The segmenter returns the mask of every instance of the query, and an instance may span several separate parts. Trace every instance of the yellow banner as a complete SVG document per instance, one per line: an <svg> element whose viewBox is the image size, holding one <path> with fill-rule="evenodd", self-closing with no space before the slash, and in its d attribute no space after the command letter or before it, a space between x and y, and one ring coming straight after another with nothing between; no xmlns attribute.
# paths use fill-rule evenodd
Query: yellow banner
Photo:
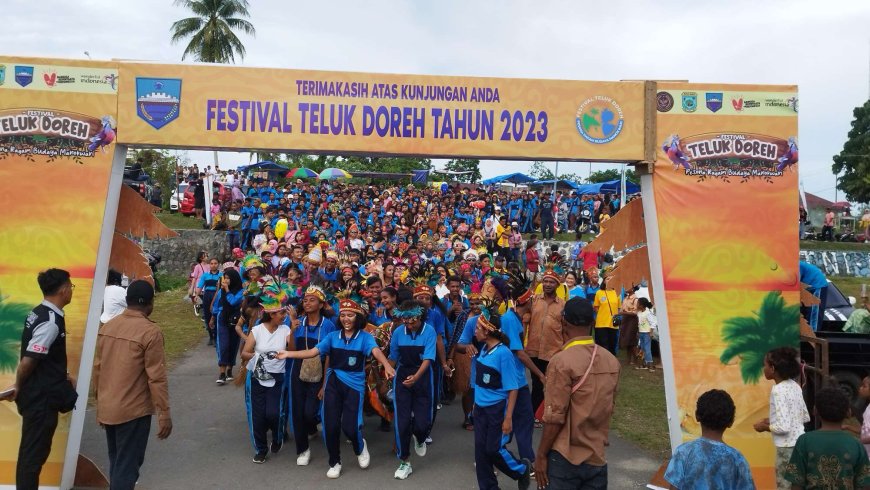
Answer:
<svg viewBox="0 0 870 490"><path fill-rule="evenodd" d="M110 63L64 61L60 64L50 60L5 58L0 62L6 66L5 81L0 87L0 203L5 211L0 227L0 293L5 322L18 329L12 337L19 339L27 312L43 299L35 278L41 270L54 267L68 270L76 287L72 303L65 308L68 367L73 376L79 370L83 339L105 206L114 145L116 106L116 94L98 92L106 87L100 83L87 86L102 88L70 95L57 77L54 89L34 89L22 86L9 76L25 76L28 70L13 75L9 67L34 67L39 79L33 79L30 84L43 84L41 67L65 67L53 73L74 78L77 86L85 73L97 76L118 72ZM1 402L0 411L0 486L15 484L15 467L21 431L21 419L13 403ZM44 467L40 481L41 486L59 486L71 414L61 416L48 461ZM13 384L16 365L0 364L0 388ZM18 343L6 342L0 348L5 349L3 359L19 359ZM78 410L85 410L87 401L79 399ZM97 287L104 288L105 278L96 279Z"/></svg>
<svg viewBox="0 0 870 490"><path fill-rule="evenodd" d="M117 94L118 72L117 65L105 63L82 66L70 65L66 60L60 61L64 64L39 64L24 60L16 62L12 59L0 58L0 88L13 90L103 94Z"/></svg>
<svg viewBox="0 0 870 490"><path fill-rule="evenodd" d="M124 144L230 149L294 150L311 152L422 155L430 157L461 157L625 161L643 160L644 116L644 82L595 82L350 73L203 65L169 65L122 62L120 72L119 109L119 139Z"/></svg>
<svg viewBox="0 0 870 490"><path fill-rule="evenodd" d="M733 86L659 83L657 127L659 146L653 179L661 246L661 256L677 399L683 440L699 437L701 428L693 416L698 396L712 388L727 390L737 405L735 425L725 433L725 441L747 456L758 489L775 489L773 474L775 450L769 433L757 433L752 425L768 416L768 400L772 383L764 380L760 362L767 350L787 344L798 346L798 227L795 207L798 200L797 87ZM663 94L694 94L694 114L676 107L663 111ZM756 117L741 117L733 113L733 94L744 94L744 111L760 110ZM787 105L747 108L746 100L780 100ZM749 331L738 330L736 325L753 325ZM794 323L779 320L793 317Z"/></svg>

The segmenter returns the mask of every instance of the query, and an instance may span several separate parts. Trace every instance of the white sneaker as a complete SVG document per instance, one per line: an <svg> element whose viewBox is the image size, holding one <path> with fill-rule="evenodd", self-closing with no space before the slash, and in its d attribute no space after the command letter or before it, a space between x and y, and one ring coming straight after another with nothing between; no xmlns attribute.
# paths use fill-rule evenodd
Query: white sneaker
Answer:
<svg viewBox="0 0 870 490"><path fill-rule="evenodd" d="M432 440L431 436L427 436L425 443L428 445L433 443L433 438Z"/></svg>
<svg viewBox="0 0 870 490"><path fill-rule="evenodd" d="M326 477L332 479L338 479L341 473L342 465L339 463L329 468L331 469L327 471Z"/></svg>
<svg viewBox="0 0 870 490"><path fill-rule="evenodd" d="M310 449L306 450L302 453L297 456L297 460L296 462L298 466L306 466L309 464L311 457Z"/></svg>
<svg viewBox="0 0 870 490"><path fill-rule="evenodd" d="M415 453L420 457L425 457L427 450L427 446L425 442L419 443L416 437L412 435L414 446Z"/></svg>
<svg viewBox="0 0 870 490"><path fill-rule="evenodd" d="M369 452L367 448L367 443L364 439L363 447L361 452L358 456L358 461L360 468L365 469L369 466L370 462L370 456Z"/></svg>
<svg viewBox="0 0 870 490"><path fill-rule="evenodd" d="M401 480L407 479L412 472L412 468L410 463L402 461L399 466L394 475L394 478Z"/></svg>

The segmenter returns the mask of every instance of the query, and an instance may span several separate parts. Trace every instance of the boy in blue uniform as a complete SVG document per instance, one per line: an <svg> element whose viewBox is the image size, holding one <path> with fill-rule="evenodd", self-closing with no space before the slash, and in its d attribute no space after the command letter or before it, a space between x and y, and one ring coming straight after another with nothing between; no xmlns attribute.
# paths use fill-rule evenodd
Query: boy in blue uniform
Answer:
<svg viewBox="0 0 870 490"><path fill-rule="evenodd" d="M437 338L433 327L425 322L426 314L425 308L417 301L409 300L402 303L399 308L394 309L393 316L402 319L403 324L393 332L390 344L390 359L396 367L396 375L393 386L394 396L394 420L396 435L397 455L401 462L393 477L404 480L411 474L412 470L409 460L411 435L414 436L415 453L421 457L425 456L427 449L425 441L429 433L433 411L434 395L433 371L430 365L435 362Z"/></svg>
<svg viewBox="0 0 870 490"><path fill-rule="evenodd" d="M477 318L475 333L476 340L484 344L475 360L474 389L475 404L473 413L475 438L475 463L478 485L481 490L498 489L498 481L494 473L494 467L507 476L517 481L519 490L527 490L530 484L531 463L527 460L519 460L505 447L513 433L513 414L517 398L517 370L514 356L507 346L508 339L500 329L501 322L499 317L484 310Z"/></svg>
<svg viewBox="0 0 870 490"><path fill-rule="evenodd" d="M216 258L212 258L209 263L210 270L201 275L196 286L196 294L202 297L203 308L202 315L205 327L209 336L208 346L215 346L215 320L213 319L212 304L222 276L218 269L219 263Z"/></svg>
<svg viewBox="0 0 870 490"><path fill-rule="evenodd" d="M387 378L394 376L395 372L371 335L363 330L366 324L366 313L358 303L349 299L342 299L339 308L339 319L342 329L329 334L312 349L280 352L278 358L304 359L328 355L330 363L327 372L321 415L324 439L329 455L329 470L326 477L338 478L341 472L340 445L341 431L350 440L361 468L366 469L371 461L366 442L362 435L362 408L365 390L365 361L370 354L384 365Z"/></svg>

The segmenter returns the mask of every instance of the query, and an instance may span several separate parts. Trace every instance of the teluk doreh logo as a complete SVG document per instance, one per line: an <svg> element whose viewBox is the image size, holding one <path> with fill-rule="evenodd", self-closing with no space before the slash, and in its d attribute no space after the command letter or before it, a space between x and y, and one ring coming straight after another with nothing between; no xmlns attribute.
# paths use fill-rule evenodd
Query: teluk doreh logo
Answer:
<svg viewBox="0 0 870 490"><path fill-rule="evenodd" d="M156 78L136 78L136 97L137 115L158 130L170 123L179 117L180 111L181 85L182 79Z"/></svg>
<svg viewBox="0 0 870 490"><path fill-rule="evenodd" d="M14 73L16 82L22 87L26 87L31 84L33 80L34 68L31 66L26 66L16 65L15 68L15 73Z"/></svg>
<svg viewBox="0 0 870 490"><path fill-rule="evenodd" d="M575 122L579 134L587 141L594 144L605 144L614 140L621 132L624 126L623 111L617 102L612 97L597 95L583 101L577 110Z"/></svg>
<svg viewBox="0 0 870 490"><path fill-rule="evenodd" d="M712 112L718 112L722 108L723 96L723 92L707 92L705 96L706 98L706 107Z"/></svg>
<svg viewBox="0 0 870 490"><path fill-rule="evenodd" d="M681 95L682 107L683 111L690 113L697 111L697 92L683 92Z"/></svg>

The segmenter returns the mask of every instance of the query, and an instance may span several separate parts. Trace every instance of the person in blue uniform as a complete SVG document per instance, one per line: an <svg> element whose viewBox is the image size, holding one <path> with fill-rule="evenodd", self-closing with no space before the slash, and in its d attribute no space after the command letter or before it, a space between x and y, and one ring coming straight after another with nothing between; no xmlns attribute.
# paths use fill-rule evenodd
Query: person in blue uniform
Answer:
<svg viewBox="0 0 870 490"><path fill-rule="evenodd" d="M204 324L209 336L208 346L215 346L215 333L216 321L213 317L212 309L213 301L219 285L221 277L219 270L219 262L217 258L212 258L209 262L209 271L203 273L198 280L195 291L198 296L201 296L203 308L202 316Z"/></svg>
<svg viewBox="0 0 870 490"><path fill-rule="evenodd" d="M324 387L323 373L329 365L321 360L319 374L316 366L306 369L303 377L302 360L293 360L288 366L291 425L297 450L297 465L304 466L309 464L311 456L308 437L316 433ZM302 301L302 315L292 322L292 332L288 344L288 350L306 350L316 346L331 333L336 330L334 323L324 316L323 311L327 304L324 290L315 286L309 286L304 293Z"/></svg>
<svg viewBox="0 0 870 490"><path fill-rule="evenodd" d="M430 285L417 285L414 290L414 297L426 310L426 322L433 327L436 335L436 361L432 367L433 371L433 389L434 397L432 421L433 427L442 395L443 376L452 376L452 361L448 363L446 359L446 338L448 338L447 327L446 311L435 295L434 290ZM431 438L427 442L431 444Z"/></svg>
<svg viewBox="0 0 870 490"><path fill-rule="evenodd" d="M426 309L416 300L406 300L394 310L393 316L400 318L403 324L393 332L390 345L390 359L396 367L396 376L393 384L394 398L394 420L397 454L400 464L394 475L396 479L405 480L413 471L409 461L411 437L414 436L414 449L417 456L424 457L427 451L426 440L429 433L433 411L434 391L432 363L435 362L437 338L433 327L426 323Z"/></svg>
<svg viewBox="0 0 870 490"><path fill-rule="evenodd" d="M244 298L244 292L242 280L239 274L235 269L229 268L223 274L220 281L220 287L217 291L212 307L212 314L216 321L215 331L217 360L220 372L216 384L221 385L233 380L232 370L235 365L236 357L239 347L240 339L235 330L235 326L240 316L241 303Z"/></svg>
<svg viewBox="0 0 870 490"><path fill-rule="evenodd" d="M350 440L361 468L368 468L370 461L369 451L361 430L363 424L362 411L365 389L365 362L370 354L384 366L387 378L394 376L395 372L371 335L363 330L366 325L366 313L358 303L350 299L342 299L339 304L339 319L341 330L331 332L312 349L280 352L277 357L284 359L305 359L320 356L329 356L329 367L327 371L321 416L322 420L324 441L329 455L329 467L327 478L339 478L342 468L340 454L341 432Z"/></svg>
<svg viewBox="0 0 870 490"><path fill-rule="evenodd" d="M530 484L531 464L527 459L519 460L505 447L513 433L513 415L517 397L517 369L514 356L509 347L509 340L500 329L501 321L497 314L490 314L485 308L477 318L475 333L476 341L484 343L475 361L474 385L475 403L473 414L475 439L475 466L479 489L484 490L498 489L498 481L494 473L494 469L517 481L519 490L527 490Z"/></svg>
<svg viewBox="0 0 870 490"><path fill-rule="evenodd" d="M543 382L546 380L545 375L534 363L525 351L523 342L524 331L521 319L514 309L508 306L509 298L520 294L512 294L509 283L500 278L492 278L488 281L489 287L484 286L485 296L493 306L494 310L500 311L504 308L504 312L500 317L501 331L508 340L505 344L514 355L517 381L517 397L513 415L515 438L518 452L520 457L534 463L535 456L532 438L534 427L534 408L531 399L531 394L525 374L525 368L528 368L531 374Z"/></svg>

